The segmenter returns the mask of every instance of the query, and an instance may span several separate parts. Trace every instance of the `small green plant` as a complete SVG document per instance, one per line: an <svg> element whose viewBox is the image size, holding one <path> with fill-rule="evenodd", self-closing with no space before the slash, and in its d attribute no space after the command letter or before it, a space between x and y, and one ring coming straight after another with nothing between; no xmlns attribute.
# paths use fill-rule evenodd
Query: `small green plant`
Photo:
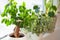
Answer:
<svg viewBox="0 0 60 40"><path fill-rule="evenodd" d="M40 10L38 9L40 9L38 5L34 5L33 8L37 14L38 13L39 13Z"/></svg>
<svg viewBox="0 0 60 40"><path fill-rule="evenodd" d="M18 7L17 8L17 3L13 0L9 0L9 3L5 5L5 7L3 13L1 14L2 18L3 16L2 23L5 23L8 27L8 25L15 24L16 26L14 29L14 33L13 34L16 38L19 37L20 33L19 34L20 28L25 28L30 31L32 30L32 26L37 18L38 17L34 14L36 13L34 12L30 9L28 9L24 6L26 6L25 2L21 3L23 4L21 5Z"/></svg>
<svg viewBox="0 0 60 40"><path fill-rule="evenodd" d="M36 20L36 24L34 25L37 25L33 28L33 32L37 34L38 35L41 33L49 33L50 31L50 33L54 31L55 26L53 25L55 25L55 21L56 19L52 17L46 16L46 14L43 14L39 16L41 17Z"/></svg>
<svg viewBox="0 0 60 40"><path fill-rule="evenodd" d="M57 8L55 8L57 7L53 5L49 8L48 15L48 16L53 17L55 16Z"/></svg>
<svg viewBox="0 0 60 40"><path fill-rule="evenodd" d="M47 0L45 0L45 1L46 13L49 15L47 16L54 17L55 16L57 8L54 4L53 6L53 0L49 0L47 3Z"/></svg>
<svg viewBox="0 0 60 40"><path fill-rule="evenodd" d="M35 23L36 26L32 29L34 30L32 31L38 35L41 33L49 32L53 32L55 27L55 20L56 22L55 14L57 9L56 6L54 6L49 0L48 4L47 1L45 4L46 11L45 14L43 14L39 15L37 20L36 21L36 25ZM46 2L47 0L45 0ZM35 8L37 8L36 6ZM33 6L33 8L34 8L34 7Z"/></svg>
<svg viewBox="0 0 60 40"><path fill-rule="evenodd" d="M56 14L52 11L48 12L48 14L49 17L54 17L55 15Z"/></svg>

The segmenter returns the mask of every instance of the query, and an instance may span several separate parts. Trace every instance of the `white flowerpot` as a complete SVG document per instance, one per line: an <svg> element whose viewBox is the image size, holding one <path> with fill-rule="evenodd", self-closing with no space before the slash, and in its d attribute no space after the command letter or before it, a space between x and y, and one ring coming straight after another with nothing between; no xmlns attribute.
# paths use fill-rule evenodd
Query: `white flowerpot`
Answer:
<svg viewBox="0 0 60 40"><path fill-rule="evenodd" d="M27 37L25 36L20 38L16 38L12 37L9 36L8 40L27 40Z"/></svg>

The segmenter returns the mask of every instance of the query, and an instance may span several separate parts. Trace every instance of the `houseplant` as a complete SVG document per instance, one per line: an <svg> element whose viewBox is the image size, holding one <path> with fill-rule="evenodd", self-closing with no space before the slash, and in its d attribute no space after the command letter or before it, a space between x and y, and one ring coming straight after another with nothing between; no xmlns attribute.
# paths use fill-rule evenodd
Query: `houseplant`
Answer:
<svg viewBox="0 0 60 40"><path fill-rule="evenodd" d="M38 13L37 12L38 16L37 14L38 18L35 22L36 22L34 27L32 31L38 35L39 36L42 32L43 36L42 34L43 37L45 33L50 33L54 32L55 25L56 21L56 11L57 9L55 5L53 5L49 2L45 5L46 7L45 6L46 10L44 11L46 11L44 15L44 13L40 13L39 9L38 11L37 8L38 10L38 6L36 5L35 4L33 8L35 11L36 13L36 9L37 11Z"/></svg>
<svg viewBox="0 0 60 40"><path fill-rule="evenodd" d="M24 28L30 31L31 31L33 27L31 26L36 22L34 21L38 18L37 17L35 14L35 12L34 12L30 9L28 9L25 7L25 5L26 7L25 2L21 3L23 4L18 7L17 8L17 3L13 0L9 0L9 3L5 5L5 7L3 13L1 14L2 18L3 16L2 23L4 23L8 26L12 24L15 24L16 26L14 29L14 31L11 35L10 33L10 37L16 38L20 38L25 36L25 35L20 33L20 28ZM16 39L19 40L21 39ZM23 40L22 38L21 40ZM13 39L12 38L12 40L13 40ZM25 40L25 39L24 38L24 40Z"/></svg>
<svg viewBox="0 0 60 40"><path fill-rule="evenodd" d="M34 32L38 34L43 33L50 33L54 31L56 20L56 10L57 10L56 6L51 3L51 0L48 2L46 2L48 0L45 0L45 9L46 8L45 12L46 10L45 14L41 13L41 15L38 15L38 19L35 21L37 21L36 24L37 26L34 27ZM39 7L36 6L36 8L34 8L35 10ZM40 13L41 12L37 13L40 14ZM35 6L34 5L34 7L35 7Z"/></svg>
<svg viewBox="0 0 60 40"><path fill-rule="evenodd" d="M55 25L56 21L56 14L55 14L57 9L56 6L49 4L49 2L47 3L48 5L47 4L47 9L45 13L44 15L44 13L40 13L40 11L38 10L37 9L38 9L38 6L36 5L35 4L33 8L35 11L37 14L38 18L35 22L34 26L35 25L34 27L33 27L31 32L35 33L39 36L42 32L42 34L48 33L50 33L54 32ZM38 11L37 12L36 11L36 9ZM49 7L49 5L50 5L50 6ZM44 35L42 35L42 36L43 36Z"/></svg>
<svg viewBox="0 0 60 40"><path fill-rule="evenodd" d="M49 32L49 29L52 30L49 28L51 24L48 23L52 22L51 23L53 22L52 19L53 21L52 17L48 16L47 17L49 10L46 15L45 13L44 15L42 14L37 16L36 14L35 16L35 11L34 13L31 9L27 9L25 6L25 5L24 1L23 4L21 6L17 7L17 3L13 0L9 0L9 2L10 3L6 4L4 11L1 15L1 16L5 18L2 19L2 23L5 23L7 26L11 24L15 24L17 26L14 28L14 32L9 36L13 36L12 35L16 38L20 38L18 37L22 34L18 32L20 32L20 28L24 28L29 31L37 34L38 36L39 34L45 32L43 33L48 32ZM24 36L25 35L21 36L24 37ZM34 9L35 9L35 8L34 7ZM39 14L39 11L38 12ZM9 16L10 16L10 17L9 18ZM50 21L50 19L51 19L51 20ZM24 38L24 40L25 40L25 39Z"/></svg>

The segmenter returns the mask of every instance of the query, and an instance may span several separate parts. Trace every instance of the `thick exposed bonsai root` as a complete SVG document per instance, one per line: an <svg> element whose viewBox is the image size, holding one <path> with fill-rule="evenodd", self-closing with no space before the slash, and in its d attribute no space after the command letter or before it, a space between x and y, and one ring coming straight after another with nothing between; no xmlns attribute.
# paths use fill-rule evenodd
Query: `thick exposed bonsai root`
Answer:
<svg viewBox="0 0 60 40"><path fill-rule="evenodd" d="M19 34L20 28L18 26L14 28L14 35L17 39L19 37L20 33Z"/></svg>
<svg viewBox="0 0 60 40"><path fill-rule="evenodd" d="M10 37L19 38L20 37L24 37L24 34L20 33L19 34L20 29L19 26L17 26L14 28L14 32L10 34Z"/></svg>

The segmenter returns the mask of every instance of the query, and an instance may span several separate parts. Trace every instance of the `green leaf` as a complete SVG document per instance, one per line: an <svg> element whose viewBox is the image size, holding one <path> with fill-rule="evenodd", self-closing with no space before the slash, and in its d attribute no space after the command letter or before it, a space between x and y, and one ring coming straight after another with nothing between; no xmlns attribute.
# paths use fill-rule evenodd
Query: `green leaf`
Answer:
<svg viewBox="0 0 60 40"><path fill-rule="evenodd" d="M4 13L0 15L3 17L6 15Z"/></svg>
<svg viewBox="0 0 60 40"><path fill-rule="evenodd" d="M15 21L15 19L11 18L10 21L12 23L16 22Z"/></svg>
<svg viewBox="0 0 60 40"><path fill-rule="evenodd" d="M48 14L49 17L54 17L55 15L56 14L52 11L48 12Z"/></svg>
<svg viewBox="0 0 60 40"><path fill-rule="evenodd" d="M22 4L22 6L24 6L25 8L26 5L24 1Z"/></svg>
<svg viewBox="0 0 60 40"><path fill-rule="evenodd" d="M19 6L19 10L20 12L24 12L26 8L23 6Z"/></svg>
<svg viewBox="0 0 60 40"><path fill-rule="evenodd" d="M46 4L46 9L50 8L51 7L51 3L50 2Z"/></svg>
<svg viewBox="0 0 60 40"><path fill-rule="evenodd" d="M8 0L9 2L13 2L15 0Z"/></svg>
<svg viewBox="0 0 60 40"><path fill-rule="evenodd" d="M33 9L38 9L39 8L38 5L34 5Z"/></svg>
<svg viewBox="0 0 60 40"><path fill-rule="evenodd" d="M5 5L5 9L7 9L10 4L9 3Z"/></svg>
<svg viewBox="0 0 60 40"><path fill-rule="evenodd" d="M51 10L52 8L54 12L55 11L57 10L56 6L52 5L54 6L51 6Z"/></svg>
<svg viewBox="0 0 60 40"><path fill-rule="evenodd" d="M2 17L7 16L7 14L3 12L1 15Z"/></svg>
<svg viewBox="0 0 60 40"><path fill-rule="evenodd" d="M6 19L2 19L2 21L0 22L5 23Z"/></svg>
<svg viewBox="0 0 60 40"><path fill-rule="evenodd" d="M5 20L7 21L5 22L7 26L11 25L11 22L9 20Z"/></svg>

